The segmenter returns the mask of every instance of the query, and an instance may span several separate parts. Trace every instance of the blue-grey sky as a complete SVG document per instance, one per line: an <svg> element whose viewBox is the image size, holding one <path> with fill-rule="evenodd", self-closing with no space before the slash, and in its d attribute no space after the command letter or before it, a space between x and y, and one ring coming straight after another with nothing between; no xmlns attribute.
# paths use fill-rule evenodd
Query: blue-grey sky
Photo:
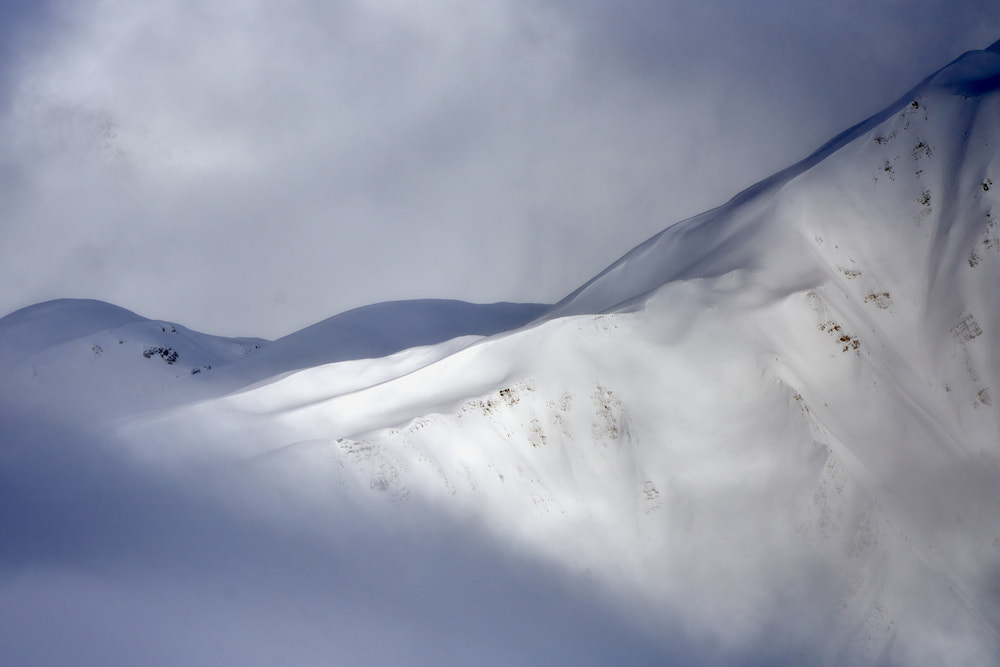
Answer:
<svg viewBox="0 0 1000 667"><path fill-rule="evenodd" d="M886 2L695 2L454 0L251 3L233 0L210 2L53 1L35 4L0 2L0 313L59 296L98 298L214 334L279 336L348 308L390 299L436 297L479 301L556 301L635 245L665 226L723 202L741 189L806 155L834 134L882 108L926 75L967 50L985 47L1000 37L1000 6L987 0Z"/></svg>

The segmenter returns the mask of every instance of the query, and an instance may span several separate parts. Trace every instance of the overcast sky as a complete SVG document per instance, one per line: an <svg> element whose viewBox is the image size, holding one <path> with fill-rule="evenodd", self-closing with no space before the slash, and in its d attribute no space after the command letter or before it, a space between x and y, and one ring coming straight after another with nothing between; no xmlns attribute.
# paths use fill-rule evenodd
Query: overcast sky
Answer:
<svg viewBox="0 0 1000 667"><path fill-rule="evenodd" d="M741 189L804 156L841 130L869 116L959 54L1000 40L1000 5L993 0L845 2L712 0L700 1L404 0L149 2L77 1L0 4L0 313L59 296L96 298L215 334L276 337L352 307L390 299L437 297L480 301L556 301L635 245L672 223L722 203Z"/></svg>

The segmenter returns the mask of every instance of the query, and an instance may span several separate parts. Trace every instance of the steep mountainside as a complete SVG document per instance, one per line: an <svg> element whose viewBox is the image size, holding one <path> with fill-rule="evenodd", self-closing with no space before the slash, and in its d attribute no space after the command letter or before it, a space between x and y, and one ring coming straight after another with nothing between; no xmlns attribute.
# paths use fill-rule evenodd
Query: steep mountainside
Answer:
<svg viewBox="0 0 1000 667"><path fill-rule="evenodd" d="M105 433L144 466L181 471L208 469L230 480L264 479L310 513L331 517L344 504L378 516L423 512L481 526L496 543L606 592L625 618L647 633L692 641L700 664L992 664L1000 658L1000 304L995 295L1000 275L1000 43L985 51L969 53L920 84L892 107L836 138L813 155L710 212L667 228L552 308L540 322L515 331L499 323L486 339L414 340L425 348L393 343L390 356L319 365L273 377L236 393L223 384L183 406L130 415L111 408ZM88 332L68 343L48 337L35 356L72 346L58 372L81 373ZM97 329L149 326L111 310ZM217 342L216 358L238 356L252 341ZM236 498L264 516L276 510L250 494ZM538 313L529 307L506 324L519 327ZM24 318L0 319L0 337ZM301 335L306 356L317 337Z"/></svg>

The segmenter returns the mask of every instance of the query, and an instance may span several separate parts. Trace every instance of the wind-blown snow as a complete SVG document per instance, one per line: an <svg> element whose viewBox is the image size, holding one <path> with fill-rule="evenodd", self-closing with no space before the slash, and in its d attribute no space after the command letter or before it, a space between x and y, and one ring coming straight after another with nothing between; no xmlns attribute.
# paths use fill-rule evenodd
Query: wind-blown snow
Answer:
<svg viewBox="0 0 1000 667"><path fill-rule="evenodd" d="M995 47L963 56L919 85L890 108L836 138L812 156L706 213L663 230L544 314L540 306L475 306L428 302L349 313L275 342L216 339L100 304L73 304L62 334L43 316L57 306L38 305L37 336L32 333L32 308L0 320L0 367L11 369L2 397L9 413L87 415L114 459L173 480L194 480L227 532L234 514L248 523L247 545L278 525L294 525L304 540L358 539L362 548L334 550L361 574L415 568L395 579L406 615L433 605L437 591L419 589L421 572L438 586L453 562L475 579L487 571L509 581L509 563L564 577L543 590L561 614L576 603L562 586L574 588L587 610L560 625L535 613L544 648L489 657L544 662L565 659L576 636L599 663L609 647L634 646L629 661L750 664L991 664L1000 657L1000 311L994 293L1000 281L1000 151L1000 57ZM524 610L517 578L511 595L474 591L464 603ZM373 615L348 625L370 633L388 607L347 598ZM344 608L329 601L344 578L310 599L323 614L340 615ZM407 616L402 633L430 632L438 643L456 635ZM21 600L44 581L6 577L11 599ZM394 547L416 555L390 557L385 568L366 569L364 558ZM472 621L461 627L493 652L501 642ZM502 554L481 569L475 540ZM425 525L448 536L428 548L418 536ZM423 330L406 320L429 312L441 326ZM109 594L76 580L80 601ZM195 543L226 546L182 529L178 535ZM44 496L15 485L10 501ZM249 560L250 570L270 573L271 561ZM23 527L15 535L28 544L43 538ZM116 336L136 343L115 357ZM592 619L617 618L594 636ZM344 661L364 661L349 640ZM113 400L93 395L94 383L104 384ZM23 545L9 551L30 562L31 550ZM432 655L456 663L472 654ZM449 584L446 601L465 599ZM187 576L168 567L168 581ZM158 588L152 599L174 599Z"/></svg>

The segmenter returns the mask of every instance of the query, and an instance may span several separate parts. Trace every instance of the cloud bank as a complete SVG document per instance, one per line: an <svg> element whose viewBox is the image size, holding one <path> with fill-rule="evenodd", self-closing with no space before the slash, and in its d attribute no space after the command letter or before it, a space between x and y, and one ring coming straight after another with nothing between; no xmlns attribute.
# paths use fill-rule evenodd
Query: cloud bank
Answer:
<svg viewBox="0 0 1000 667"><path fill-rule="evenodd" d="M692 639L646 635L592 590L574 586L554 570L492 543L482 530L415 508L398 508L389 516L326 487L324 502L309 504L271 468L154 470L135 461L121 449L79 429L68 430L19 414L2 414L0 433L4 448L0 462L0 655L3 664L147 665L290 664L487 664L659 664L665 655L685 660L698 646Z"/></svg>
<svg viewBox="0 0 1000 667"><path fill-rule="evenodd" d="M818 5L784 2L749 5L728 0L699 3L516 3L511 1L406 3L351 0L335 3L158 2L140 6L118 0L44 3L30 10L4 3L3 94L0 105L0 312L64 296L98 298L215 334L276 337L348 308L391 299L435 297L479 301L555 301L662 227L725 201L739 190L802 157L837 132L862 119L965 50L984 47L1000 36L1000 10L990 2Z"/></svg>

